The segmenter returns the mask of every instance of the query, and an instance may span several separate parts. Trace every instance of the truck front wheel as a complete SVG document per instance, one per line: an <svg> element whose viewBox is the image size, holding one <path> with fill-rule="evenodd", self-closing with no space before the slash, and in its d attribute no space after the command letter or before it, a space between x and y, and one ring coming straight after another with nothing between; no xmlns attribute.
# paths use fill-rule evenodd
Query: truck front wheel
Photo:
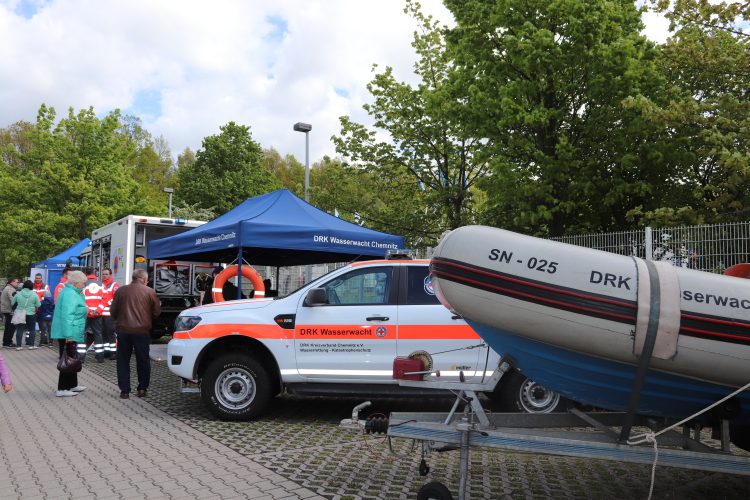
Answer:
<svg viewBox="0 0 750 500"><path fill-rule="evenodd" d="M223 420L238 421L250 419L259 415L265 410L271 398L270 379L264 367L256 360L249 356L236 354L227 354L211 362L204 374L201 383L201 400L213 415Z"/></svg>

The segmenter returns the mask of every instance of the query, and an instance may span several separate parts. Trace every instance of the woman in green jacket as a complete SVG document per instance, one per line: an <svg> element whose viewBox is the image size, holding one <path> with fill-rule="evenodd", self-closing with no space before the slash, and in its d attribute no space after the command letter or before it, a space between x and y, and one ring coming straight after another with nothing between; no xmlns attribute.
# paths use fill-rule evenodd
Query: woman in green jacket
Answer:
<svg viewBox="0 0 750 500"><path fill-rule="evenodd" d="M16 325L16 350L21 350L25 331L28 331L27 347L30 349L35 349L35 342L36 310L41 304L38 296L33 290L33 282L26 279L21 290L13 296L11 304L17 306L17 308L25 309L26 319L26 323L22 324Z"/></svg>
<svg viewBox="0 0 750 500"><path fill-rule="evenodd" d="M58 340L60 357L69 342L75 342L80 344L85 354L84 332L87 314L85 299L82 293L86 279L85 274L79 271L73 271L68 274L68 281L58 295L51 327L51 338ZM78 374L59 372L58 387L55 395L59 397L74 396L86 389L86 387L78 385Z"/></svg>

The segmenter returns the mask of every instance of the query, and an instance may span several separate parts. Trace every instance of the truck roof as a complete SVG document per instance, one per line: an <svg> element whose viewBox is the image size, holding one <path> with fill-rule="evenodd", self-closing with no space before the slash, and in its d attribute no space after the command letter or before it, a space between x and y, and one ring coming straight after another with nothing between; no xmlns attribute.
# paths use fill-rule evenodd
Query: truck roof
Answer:
<svg viewBox="0 0 750 500"><path fill-rule="evenodd" d="M163 217L136 215L128 215L93 231L93 236L114 226L119 226L134 223L140 223L154 225L171 225L189 227L197 227L206 223L206 221L190 220Z"/></svg>

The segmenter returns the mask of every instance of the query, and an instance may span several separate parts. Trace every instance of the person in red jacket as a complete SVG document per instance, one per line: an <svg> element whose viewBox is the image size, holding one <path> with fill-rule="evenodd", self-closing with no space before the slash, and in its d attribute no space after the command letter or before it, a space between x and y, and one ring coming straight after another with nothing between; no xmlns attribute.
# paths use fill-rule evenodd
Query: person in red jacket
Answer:
<svg viewBox="0 0 750 500"><path fill-rule="evenodd" d="M119 284L115 282L110 268L104 268L102 272L103 295L102 302L102 331L104 358L109 359L116 360L116 354L117 348L115 328L115 322L110 313L110 308L115 292L119 289Z"/></svg>
<svg viewBox="0 0 750 500"><path fill-rule="evenodd" d="M49 286L43 282L43 277L41 273L36 273L34 278L33 287L32 291L39 297L40 303L44 299L45 293L49 293ZM41 326L39 322L37 316L37 320L35 326L35 332L41 332ZM40 346L41 344L41 340L48 338L48 335L45 334L44 336L40 336ZM37 311L38 314L38 308Z"/></svg>
<svg viewBox="0 0 750 500"><path fill-rule="evenodd" d="M56 303L58 296L60 292L64 287L67 282L67 278L70 268L67 267L63 269L61 279L54 291L53 302Z"/></svg>
<svg viewBox="0 0 750 500"><path fill-rule="evenodd" d="M49 290L49 286L43 282L43 278L41 273L37 273L35 276L33 286L33 290L39 298L41 302L44 297L44 293Z"/></svg>
<svg viewBox="0 0 750 500"><path fill-rule="evenodd" d="M94 349L96 361L100 363L104 362L104 351L102 331L103 293L102 284L94 272L93 268L87 268L85 272L87 278L84 289L84 296L88 312L86 324L86 331L92 333L94 340Z"/></svg>

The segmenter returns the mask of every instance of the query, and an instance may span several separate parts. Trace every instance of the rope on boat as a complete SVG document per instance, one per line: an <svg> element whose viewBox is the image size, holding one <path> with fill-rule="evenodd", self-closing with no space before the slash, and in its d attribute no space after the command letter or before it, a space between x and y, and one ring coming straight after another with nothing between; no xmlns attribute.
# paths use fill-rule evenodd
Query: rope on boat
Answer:
<svg viewBox="0 0 750 500"><path fill-rule="evenodd" d="M746 390L750 387L750 383L747 384L728 395L705 408L658 432L649 431L635 436L627 440L628 445L637 445L647 443L652 443L654 448L654 460L652 464L651 478L651 482L648 499L651 500L652 496L655 479L655 474L658 457L658 452L657 437L666 432L674 429L719 405Z"/></svg>

